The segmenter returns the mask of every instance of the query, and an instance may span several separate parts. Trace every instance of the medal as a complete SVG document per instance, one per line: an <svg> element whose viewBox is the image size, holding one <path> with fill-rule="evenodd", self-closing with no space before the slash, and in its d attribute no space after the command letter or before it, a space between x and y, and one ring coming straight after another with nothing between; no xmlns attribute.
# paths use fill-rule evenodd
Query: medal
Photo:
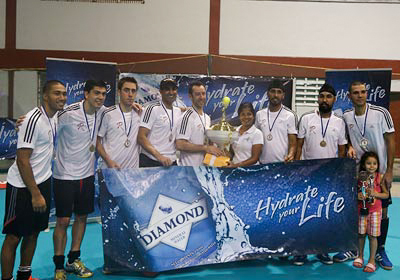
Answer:
<svg viewBox="0 0 400 280"><path fill-rule="evenodd" d="M95 151L95 147L92 143L89 148L90 153L91 152L94 152Z"/></svg>
<svg viewBox="0 0 400 280"><path fill-rule="evenodd" d="M161 105L165 112L168 118L170 126L170 131L169 142L172 142L173 139L172 130L173 132L174 118L173 109L174 109L172 106L171 113L171 117L170 117L166 108L165 108L163 103L161 101Z"/></svg>
<svg viewBox="0 0 400 280"><path fill-rule="evenodd" d="M123 112L120 105L119 104L120 112L121 112L124 123L124 132L127 138L125 142L124 141L124 145L127 149L129 147L131 143L129 139L130 132L131 132L133 116L133 111L131 111L131 118L129 127L127 130L126 120Z"/></svg>
<svg viewBox="0 0 400 280"><path fill-rule="evenodd" d="M360 142L360 147L365 150L366 148L367 150L368 143L368 139L364 138L362 138Z"/></svg>
<svg viewBox="0 0 400 280"><path fill-rule="evenodd" d="M325 141L325 137L329 123L332 116L332 112L327 122L325 129L324 130L323 124L322 117L320 113L321 126L322 140L320 143L321 148L322 147L326 147L327 146L327 142Z"/></svg>
<svg viewBox="0 0 400 280"><path fill-rule="evenodd" d="M94 152L95 151L95 147L93 143L93 139L95 138L96 122L97 118L97 111L95 111L95 115L94 120L92 132L90 131L90 127L85 110L84 106L85 102L84 104L85 101L83 101L82 106L83 111L87 127L89 135L91 142L90 140L91 146L90 144L89 150L90 152Z"/></svg>
<svg viewBox="0 0 400 280"><path fill-rule="evenodd" d="M363 130L362 132L357 122L355 115L355 111L354 109L353 114L354 120L359 131L362 137L360 141L360 146L363 150L367 150L368 143L368 139L366 138L365 137L366 129L366 125L369 108L368 104L367 104L365 116Z"/></svg>
<svg viewBox="0 0 400 280"><path fill-rule="evenodd" d="M282 104L281 107L279 111L272 124L272 126L270 126L269 114L270 110L269 112L269 105L268 107L267 114L268 124L269 132L270 132L268 136L267 134L267 139L268 141L272 141L273 137L271 133L276 121L280 114L283 108Z"/></svg>

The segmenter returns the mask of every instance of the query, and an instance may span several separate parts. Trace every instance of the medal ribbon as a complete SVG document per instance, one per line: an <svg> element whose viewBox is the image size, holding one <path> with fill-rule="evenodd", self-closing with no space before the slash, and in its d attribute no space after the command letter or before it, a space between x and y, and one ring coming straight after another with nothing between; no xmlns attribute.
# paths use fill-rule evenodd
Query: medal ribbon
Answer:
<svg viewBox="0 0 400 280"><path fill-rule="evenodd" d="M90 132L90 128L87 117L84 106L84 104L85 100L82 104L83 111L86 123L90 137L92 145L93 144L93 140L95 133L96 123L97 115L97 111L95 111L95 116L93 128L92 132Z"/></svg>
<svg viewBox="0 0 400 280"><path fill-rule="evenodd" d="M52 133L53 137L53 146L55 152L55 146L57 134L56 125L54 122L54 129L53 131L53 127L46 111L44 107L42 105L40 110L44 112L46 116L48 121L51 128Z"/></svg>
<svg viewBox="0 0 400 280"><path fill-rule="evenodd" d="M280 114L283 108L282 104L281 107L279 111L272 124L272 128L270 125L269 115L270 109L269 111L269 107L268 105L267 115L268 121L268 125L270 133L271 133L276 121Z"/></svg>
<svg viewBox="0 0 400 280"><path fill-rule="evenodd" d="M203 121L200 116L200 115L197 110L193 107L192 107L195 112L197 113L200 120L204 129L204 133L206 129L205 130L206 122L205 114L203 111L204 124Z"/></svg>
<svg viewBox="0 0 400 280"><path fill-rule="evenodd" d="M328 120L327 124L325 128L325 129L324 131L322 117L320 113L321 127L322 137L324 141L325 137L329 123L332 116L332 112Z"/></svg>
<svg viewBox="0 0 400 280"><path fill-rule="evenodd" d="M366 125L368 113L369 108L368 104L367 104L365 116L363 130L362 132L357 122L355 115L355 109L353 112L354 121L355 121L357 127L362 137L364 138L364 137L366 130Z"/></svg>
<svg viewBox="0 0 400 280"><path fill-rule="evenodd" d="M161 101L161 105L166 113L167 114L170 125L170 130L172 134L173 123L174 119L173 109L172 107L171 114L171 119L170 117L167 110L162 102ZM172 122L171 120L172 117Z"/></svg>
<svg viewBox="0 0 400 280"><path fill-rule="evenodd" d="M132 124L133 114L132 116L133 111L131 111L131 116L130 125L127 133L126 121L125 117L120 105L119 106L122 116L124 123L124 131L127 137L129 136L131 130Z"/></svg>

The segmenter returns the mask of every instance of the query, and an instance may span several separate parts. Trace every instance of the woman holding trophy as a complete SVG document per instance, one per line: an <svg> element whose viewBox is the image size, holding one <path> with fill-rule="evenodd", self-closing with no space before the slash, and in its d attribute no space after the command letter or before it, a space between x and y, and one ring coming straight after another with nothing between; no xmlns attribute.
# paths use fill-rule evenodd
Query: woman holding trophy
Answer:
<svg viewBox="0 0 400 280"><path fill-rule="evenodd" d="M358 183L359 192L358 192L359 224L359 252L358 257L353 261L353 266L359 268L364 268L362 271L371 273L376 270L375 257L377 246L377 238L380 234L382 211L381 199L385 199L388 198L388 192L386 187L381 180L382 174L376 171L379 170L379 159L377 154L373 152L365 152L360 161L360 173ZM364 262L363 258L366 234L368 235L370 250L370 256L367 265L364 267Z"/></svg>
<svg viewBox="0 0 400 280"><path fill-rule="evenodd" d="M239 118L242 125L237 128L239 135L238 140L235 140L231 146L231 150L233 153L233 159L229 163L227 167L232 167L232 168L244 166L248 166L258 164L259 158L261 154L263 145L263 135L261 131L254 126L255 118L255 111L251 103L245 102L240 105L238 109Z"/></svg>

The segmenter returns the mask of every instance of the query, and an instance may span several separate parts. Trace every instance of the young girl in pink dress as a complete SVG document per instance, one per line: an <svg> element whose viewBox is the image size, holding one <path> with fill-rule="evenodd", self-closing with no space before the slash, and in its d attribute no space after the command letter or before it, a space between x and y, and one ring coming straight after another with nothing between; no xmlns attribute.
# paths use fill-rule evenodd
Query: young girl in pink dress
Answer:
<svg viewBox="0 0 400 280"><path fill-rule="evenodd" d="M380 236L380 229L382 213L382 208L381 199L385 199L388 198L388 192L386 187L381 179L382 175L376 170L379 170L379 159L377 154L373 152L365 152L360 161L360 172L363 171L367 172L368 177L367 182L373 182L372 186L367 187L365 192L362 191L363 184L366 185L367 183L360 180L358 182L358 209L363 208L363 200L367 199L365 206L368 210L368 215L363 215L359 214L359 225L358 229L359 235L359 252L358 257L353 261L353 266L359 268L363 268L363 271L371 273L376 271L375 257L377 246L377 237ZM364 264L364 250L366 234L368 235L370 250L370 254L368 262L364 268Z"/></svg>

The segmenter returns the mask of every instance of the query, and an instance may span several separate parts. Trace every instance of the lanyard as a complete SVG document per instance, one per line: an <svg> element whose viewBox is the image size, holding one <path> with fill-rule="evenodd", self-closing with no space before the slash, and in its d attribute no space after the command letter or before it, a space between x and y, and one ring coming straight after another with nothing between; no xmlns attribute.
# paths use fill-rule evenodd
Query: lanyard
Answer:
<svg viewBox="0 0 400 280"><path fill-rule="evenodd" d="M126 121L125 117L120 105L119 106L123 119L124 123L124 130L127 137L129 136L131 130L132 124L133 115L132 114L133 112L131 111L131 116L130 125L127 133Z"/></svg>
<svg viewBox="0 0 400 280"><path fill-rule="evenodd" d="M200 120L204 129L205 132L206 128L206 119L204 111L203 114L204 124L203 121L200 116L200 115L197 110L193 107L192 107L195 112L197 113Z"/></svg>
<svg viewBox="0 0 400 280"><path fill-rule="evenodd" d="M167 110L162 102L161 101L161 105L166 113L168 117L170 125L170 131L172 132L173 125L174 119L173 108L172 106L171 115L171 119L170 117ZM172 122L171 120L172 117Z"/></svg>
<svg viewBox="0 0 400 280"><path fill-rule="evenodd" d="M90 128L87 117L84 106L84 105L85 100L82 104L83 111L86 123L90 137L91 141L91 143L93 143L93 139L95 134L96 123L97 115L97 111L95 111L95 116L93 128L92 132L90 132Z"/></svg>
<svg viewBox="0 0 400 280"><path fill-rule="evenodd" d="M53 127L46 111L44 107L42 105L41 107L41 112L42 110L45 114L51 128L53 139L53 147L55 148L56 139L57 135L56 125L54 122L54 129L53 131Z"/></svg>
<svg viewBox="0 0 400 280"><path fill-rule="evenodd" d="M283 107L282 105L279 111L272 124L272 128L270 125L269 114L270 110L269 109L269 105L268 107L267 113L268 123L269 130L271 133L273 128L275 124L275 123L281 112L283 108Z"/></svg>
<svg viewBox="0 0 400 280"><path fill-rule="evenodd" d="M325 129L324 131L322 117L320 113L321 126L322 138L325 139L325 137L329 123L332 116L332 111L331 114L326 125Z"/></svg>
<svg viewBox="0 0 400 280"><path fill-rule="evenodd" d="M357 127L360 132L361 136L364 137L366 130L366 125L368 113L369 107L367 103L367 106L365 116L363 130L362 132L357 122L355 115L355 109L353 112L354 121L355 121Z"/></svg>

